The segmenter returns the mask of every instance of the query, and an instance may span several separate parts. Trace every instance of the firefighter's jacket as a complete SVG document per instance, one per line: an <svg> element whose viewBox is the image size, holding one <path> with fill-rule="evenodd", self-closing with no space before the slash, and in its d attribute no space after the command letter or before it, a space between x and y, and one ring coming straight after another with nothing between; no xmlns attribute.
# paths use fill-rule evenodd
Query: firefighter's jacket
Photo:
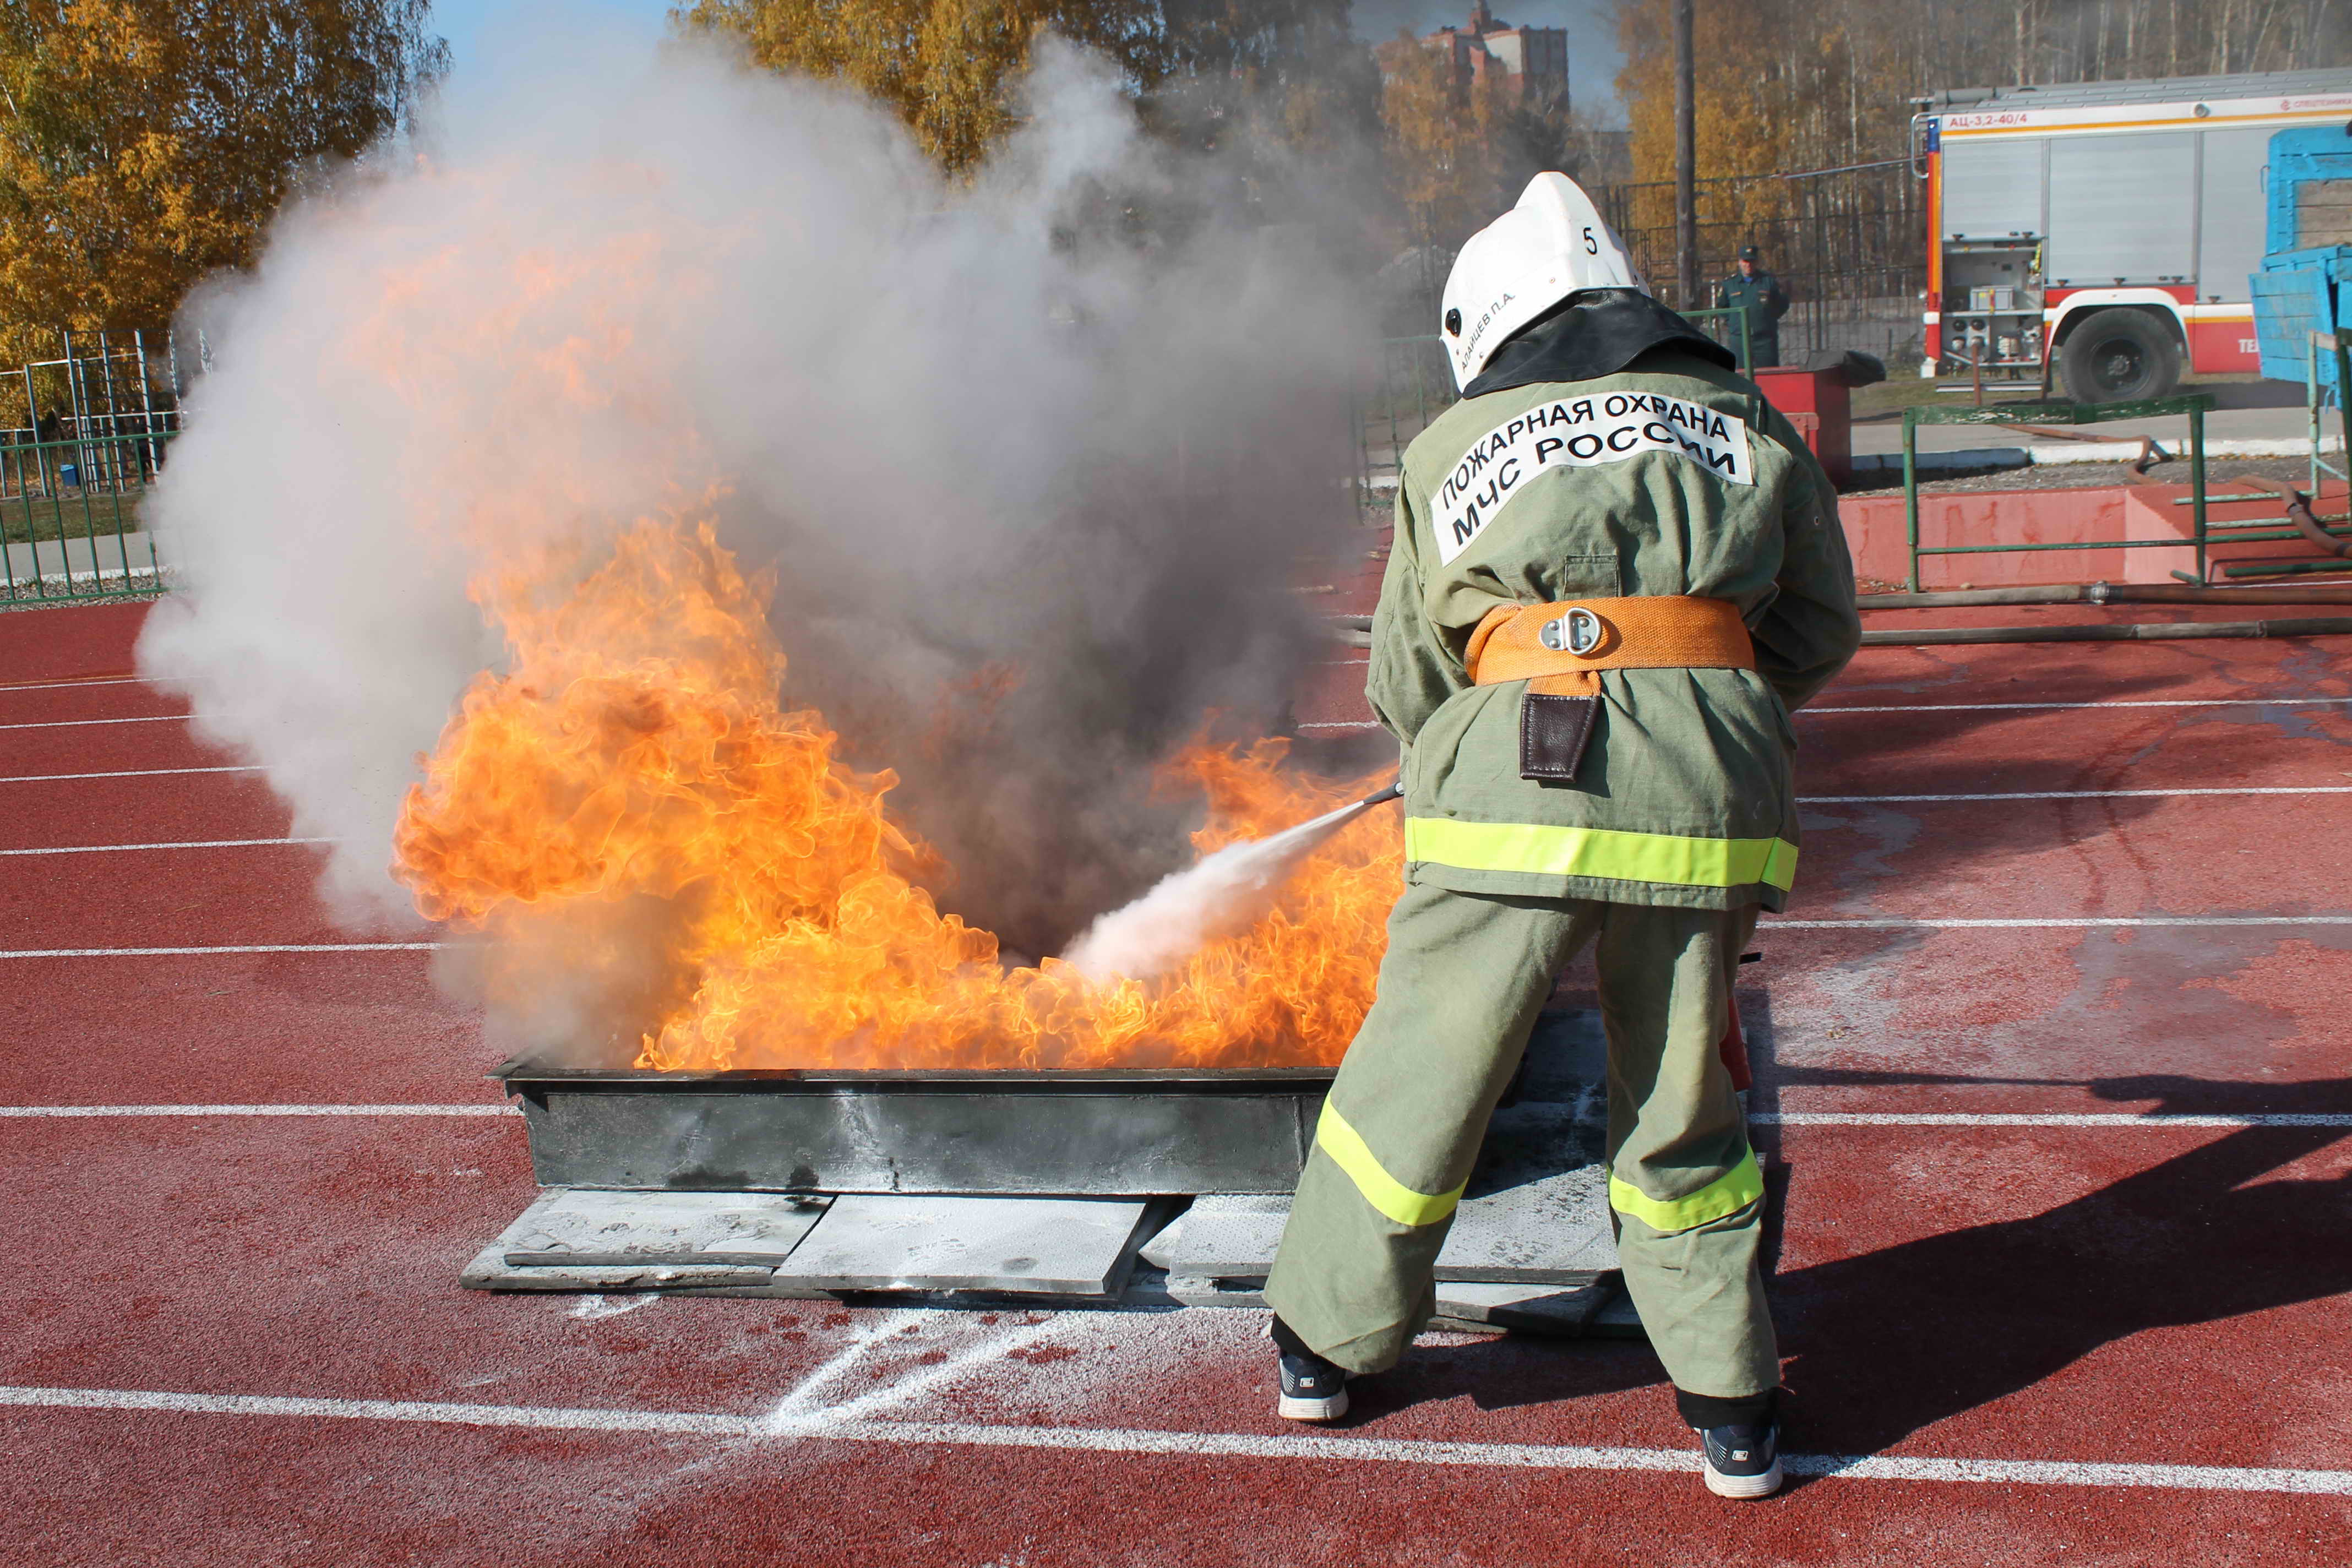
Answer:
<svg viewBox="0 0 2352 1568"><path fill-rule="evenodd" d="M1372 632L1367 695L1381 721L1405 745L1407 880L1461 891L1711 909L1783 906L1798 858L1790 713L1840 670L1859 645L1853 571L1829 479L1790 425L1726 364L1731 356L1679 317L1629 289L1588 292L1507 347L1465 397L1413 440L1403 458L1394 540ZM1519 769L1519 682L1475 686L1465 660L1471 632L1496 605L1649 595L1691 595L1735 603L1753 639L1758 669L1631 668L1601 672L1601 716L1571 782L1526 779Z"/></svg>

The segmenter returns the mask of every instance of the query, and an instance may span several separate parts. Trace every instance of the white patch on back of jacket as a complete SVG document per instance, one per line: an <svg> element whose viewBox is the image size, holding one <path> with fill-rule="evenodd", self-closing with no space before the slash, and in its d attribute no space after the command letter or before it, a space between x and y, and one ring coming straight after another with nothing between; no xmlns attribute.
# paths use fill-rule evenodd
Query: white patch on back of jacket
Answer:
<svg viewBox="0 0 2352 1568"><path fill-rule="evenodd" d="M1666 453L1700 465L1727 482L1752 486L1754 479L1746 424L1740 418L1695 403L1654 393L1622 392L1541 404L1500 424L1474 444L1431 497L1430 507L1441 563L1450 564L1536 475L1551 468L1592 467L1623 461L1651 451Z"/></svg>

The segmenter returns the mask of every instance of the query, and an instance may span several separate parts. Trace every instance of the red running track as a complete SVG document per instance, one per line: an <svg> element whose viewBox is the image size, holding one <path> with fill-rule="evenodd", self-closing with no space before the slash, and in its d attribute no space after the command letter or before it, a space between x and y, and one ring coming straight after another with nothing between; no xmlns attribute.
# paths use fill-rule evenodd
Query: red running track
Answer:
<svg viewBox="0 0 2352 1568"><path fill-rule="evenodd" d="M432 989L428 953L314 952L0 958L0 1163L15 1268L0 1279L0 1562L55 1563L2337 1563L2352 1510L2352 1042L2340 1020L2352 960L2342 833L2352 762L2352 643L2332 642L1872 650L1801 721L1807 835L1798 903L1766 929L1742 1003L1760 1074L1754 1107L1776 1196L1771 1243L1800 1479L1769 1505L1722 1505L1700 1491L1654 1362L1642 1346L1436 1337L1363 1392L1360 1418L1322 1436L1275 1420L1255 1314L962 1314L731 1300L491 1297L457 1289L457 1270L531 1194L520 1123L502 1114L114 1114L133 1108L497 1107L478 1019ZM345 942L310 891L314 850L269 845L0 857L0 950ZM0 784L0 849L280 837L286 816L250 773ZM156 692L100 681L128 670L135 608L0 616L0 725L183 712ZM168 721L0 731L0 775L231 765ZM1336 686L1310 721L1359 721L1361 703ZM1921 801L1890 795L2023 794L2067 798Z"/></svg>

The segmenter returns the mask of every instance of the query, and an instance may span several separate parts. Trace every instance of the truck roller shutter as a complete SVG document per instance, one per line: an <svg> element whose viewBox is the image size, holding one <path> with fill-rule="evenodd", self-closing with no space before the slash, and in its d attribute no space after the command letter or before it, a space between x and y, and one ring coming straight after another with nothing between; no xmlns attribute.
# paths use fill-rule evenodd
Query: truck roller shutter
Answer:
<svg viewBox="0 0 2352 1568"><path fill-rule="evenodd" d="M2136 285L2191 277L2194 270L2194 132L2162 132L2079 136L2056 140L2051 146L2051 233L2045 256L2045 275L2053 285L2084 288L2114 286L2118 279Z"/></svg>
<svg viewBox="0 0 2352 1568"><path fill-rule="evenodd" d="M2200 298L2218 295L2223 303L2246 301L2250 275L2261 269L2264 247L2265 197L2260 174L2271 132L2263 127L2203 132L2204 140L2198 272Z"/></svg>
<svg viewBox="0 0 2352 1568"><path fill-rule="evenodd" d="M1943 143L1941 172L1942 237L2004 237L2013 234L2037 234L2042 229L2044 140L2027 139L1984 142L1948 140Z"/></svg>

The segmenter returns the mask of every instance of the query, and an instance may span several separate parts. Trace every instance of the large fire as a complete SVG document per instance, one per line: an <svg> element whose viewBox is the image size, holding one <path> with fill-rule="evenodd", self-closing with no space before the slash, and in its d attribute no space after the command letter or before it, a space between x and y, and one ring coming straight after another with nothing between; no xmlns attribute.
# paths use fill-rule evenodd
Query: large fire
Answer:
<svg viewBox="0 0 2352 1568"><path fill-rule="evenodd" d="M1370 1004L1386 912L1398 886L1402 841L1392 812L1360 820L1314 854L1271 914L1243 936L1213 943L1159 982L1090 984L1060 961L1006 968L994 936L938 909L923 885L937 858L890 816L892 773L850 770L820 714L782 705L785 658L764 621L761 592L702 522L647 518L623 534L603 564L544 558L476 585L476 596L508 637L510 671L477 677L406 800L396 834L394 868L426 917L515 945L559 930L568 963L626 963L656 973L658 1026L645 1032L637 1064L651 1068L1257 1066L1337 1061ZM1377 787L1381 778L1312 781L1281 767L1286 743L1270 740L1241 751L1195 744L1166 765L1163 783L1206 795L1202 850L1293 825ZM600 913L651 903L658 921L600 921ZM499 983L532 984L528 963Z"/></svg>

